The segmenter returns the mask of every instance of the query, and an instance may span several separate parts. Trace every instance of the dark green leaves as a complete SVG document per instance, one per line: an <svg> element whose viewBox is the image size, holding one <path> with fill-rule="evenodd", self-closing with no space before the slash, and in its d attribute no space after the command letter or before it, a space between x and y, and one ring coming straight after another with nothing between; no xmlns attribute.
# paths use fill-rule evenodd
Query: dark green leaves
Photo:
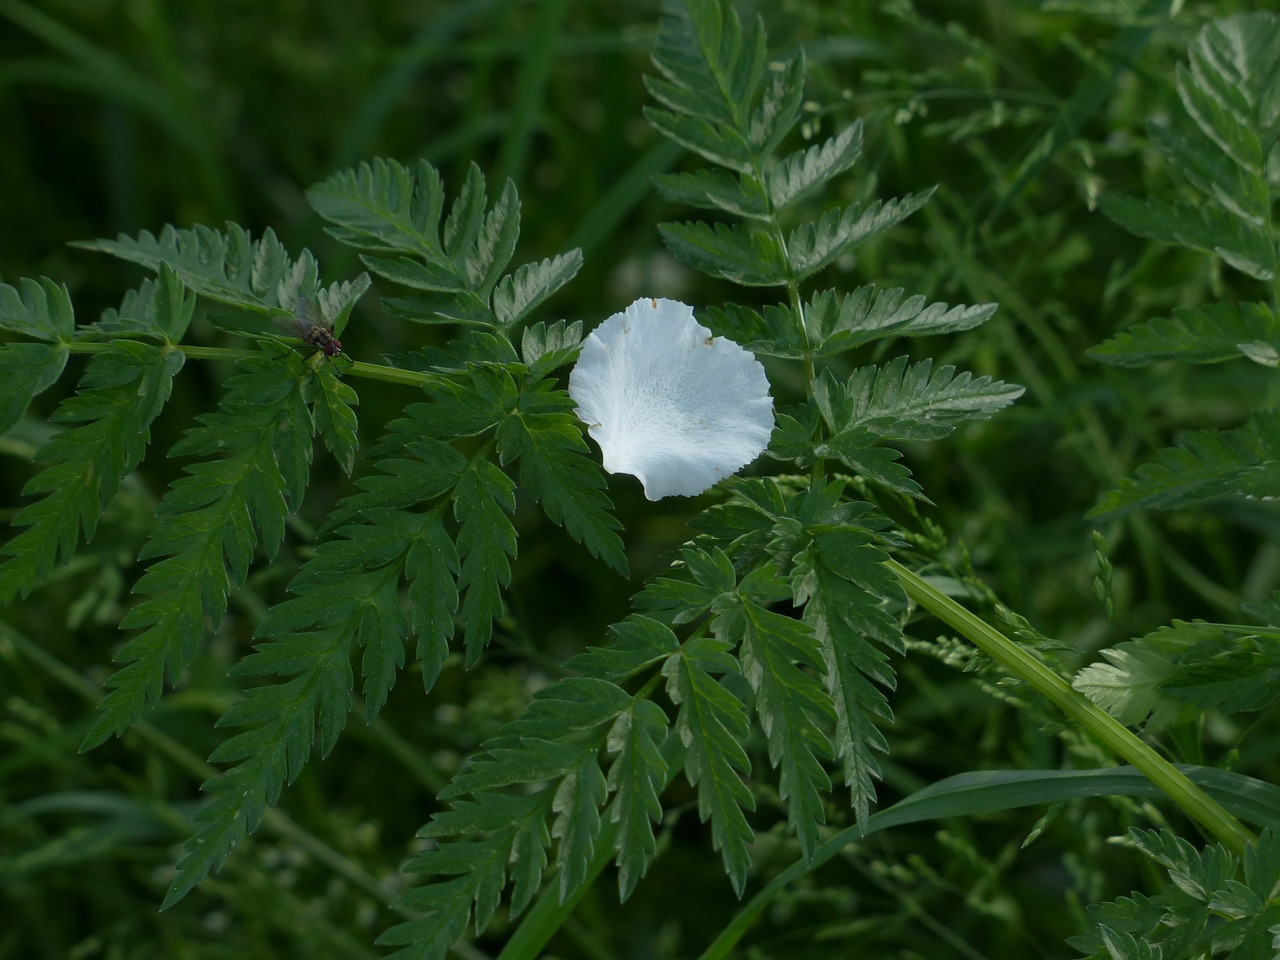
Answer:
<svg viewBox="0 0 1280 960"><path fill-rule="evenodd" d="M115 241L99 240L78 244L84 248L110 254L158 272L164 264L192 291L219 302L264 314L287 312L292 314L297 297L315 297L323 302L326 314L340 332L345 315L370 285L366 275L321 289L317 261L306 249L295 261L270 228L256 242L249 232L235 224L228 224L225 234L201 225L189 230L166 226L158 236L143 230L136 238L121 234Z"/></svg>
<svg viewBox="0 0 1280 960"><path fill-rule="evenodd" d="M1188 47L1188 62L1178 68L1177 88L1185 113L1166 124L1151 123L1152 137L1166 150L1174 169L1200 196L1198 202L1167 203L1155 197L1143 202L1121 197L1105 197L1101 205L1104 212L1131 231L1164 242L1181 244L1213 253L1234 268L1260 280L1273 280L1277 270L1278 240L1271 213L1280 185L1273 168L1273 156L1280 134L1275 104L1280 96L1280 76L1275 51L1280 44L1280 18L1270 13L1251 13L1223 19L1206 26Z"/></svg>
<svg viewBox="0 0 1280 960"><path fill-rule="evenodd" d="M505 459L520 458L520 482L531 497L541 504L549 519L562 527L593 554L625 577L628 568L622 542L617 533L622 525L611 515L612 505L605 491L605 483L583 439L579 424L572 412L572 401L563 391L540 389L526 392L518 414L504 422L498 436L500 454Z"/></svg>
<svg viewBox="0 0 1280 960"><path fill-rule="evenodd" d="M717 636L738 639L742 671L755 695L755 709L767 738L770 763L779 770L779 794L788 803L789 819L807 858L817 846L819 824L825 819L821 801L831 784L820 762L833 756L830 744L822 729L836 715L820 679L824 669L819 643L808 623L770 611L762 604L790 598L790 587L766 565L744 580L734 601L717 604L718 615L712 624Z"/></svg>
<svg viewBox="0 0 1280 960"><path fill-rule="evenodd" d="M851 169L862 149L862 126L856 122L832 137L778 158L775 152L800 119L805 61L801 54L782 64L766 66L763 26L758 17L745 32L734 13L713 0L699 0L685 4L668 3L652 59L661 76L646 78L646 86L662 107L645 109L647 118L664 135L729 172L709 170L661 176L656 185L669 199L747 219L751 226L697 223L661 224L662 238L673 255L701 272L747 286L791 286L825 268L861 244L907 217L925 203L932 191L883 202L857 203L822 214L818 219L786 230L780 215Z"/></svg>
<svg viewBox="0 0 1280 960"><path fill-rule="evenodd" d="M141 461L149 436L149 427L170 395L172 378L183 365L183 354L131 341L117 341L95 355L81 381L78 394L63 403L55 415L55 420L74 425L53 436L38 453L37 460L47 465L24 489L26 495L43 495L41 499L23 508L13 523L24 529L2 547L8 558L0 567L0 604L27 593L48 575L56 562L65 561L74 553L82 531L85 541L92 540L100 514L117 491L120 479Z"/></svg>
<svg viewBox="0 0 1280 960"><path fill-rule="evenodd" d="M702 310L699 318L717 334L737 341L754 353L794 359L809 357L816 359L848 351L880 339L944 334L970 329L988 320L995 312L995 304L950 307L943 303L930 303L922 296L906 297L901 287L881 291L868 284L844 296L831 289L815 294L809 302L802 304L799 317L788 304L769 305L760 313L734 304Z"/></svg>
<svg viewBox="0 0 1280 960"><path fill-rule="evenodd" d="M697 787L700 819L711 822L713 846L721 853L726 872L739 895L744 889L750 861L749 847L755 836L742 811L754 809L755 799L742 778L750 772L750 761L741 744L749 732L745 704L716 678L723 675L736 676L740 669L727 641L701 636L683 644L679 654L669 659L663 667L669 695L678 708L675 728L686 749L685 773L691 785Z"/></svg>
<svg viewBox="0 0 1280 960"><path fill-rule="evenodd" d="M1256 412L1242 427L1224 431L1203 430L1185 434L1178 446L1162 449L1156 461L1139 467L1136 474L1105 495L1089 516L1114 517L1139 509L1172 509L1218 496L1275 497L1280 488L1280 414L1274 410Z"/></svg>
<svg viewBox="0 0 1280 960"><path fill-rule="evenodd" d="M473 163L445 218L445 190L440 174L424 160L409 168L391 160L378 160L338 174L307 192L313 207L333 225L328 230L339 240L362 251L365 264L378 275L425 294L395 302L396 313L423 323L464 323L512 330L529 318L533 311L573 278L582 265L581 252L576 250L541 262L523 265L504 276L514 253L520 230L520 206L515 187L509 180L490 207L482 173Z"/></svg>
<svg viewBox="0 0 1280 960"><path fill-rule="evenodd" d="M106 681L110 691L82 747L89 748L120 732L159 699L165 674L175 679L190 660L209 623L216 627L226 607L229 591L243 584L258 543L273 557L283 538L287 513L298 506L306 484L311 455L312 421L302 391L312 372L291 353L286 358L242 361L242 372L231 380L219 412L206 415L171 452L170 456L210 458L191 465L160 502L160 524L143 551L142 559L155 559L134 590L146 597L129 612L121 626L142 631L123 646L115 659L125 665Z"/></svg>
<svg viewBox="0 0 1280 960"><path fill-rule="evenodd" d="M1168 874L1169 880L1158 895L1127 897L1088 908L1093 929L1068 941L1081 953L1097 960L1126 960L1150 957L1165 960L1188 960L1209 956L1231 960L1264 960L1276 954L1276 931L1280 924L1280 904L1274 894L1280 879L1280 844L1274 831L1267 830L1238 858L1216 844L1197 851L1189 842L1170 833L1131 829L1128 837L1138 850Z"/></svg>
<svg viewBox="0 0 1280 960"><path fill-rule="evenodd" d="M1200 711L1213 709L1226 714L1261 709L1279 694L1280 657L1275 630L1252 631L1242 626L1176 621L1141 638L1101 652L1106 662L1093 663L1079 671L1072 685L1122 722L1131 725L1146 724L1151 730L1162 728L1192 707Z"/></svg>
<svg viewBox="0 0 1280 960"><path fill-rule="evenodd" d="M1191 363L1214 363L1245 356L1253 358L1260 344L1274 352L1280 348L1280 322L1269 307L1262 303L1237 304L1209 304L1195 308L1175 310L1171 318L1158 318L1132 327L1090 350L1089 355L1102 362L1119 366L1139 366L1163 360L1175 360Z"/></svg>
<svg viewBox="0 0 1280 960"><path fill-rule="evenodd" d="M53 342L69 340L74 332L74 314L69 295L65 287L48 279L37 281L23 278L18 288L0 283L0 328L42 341Z"/></svg>

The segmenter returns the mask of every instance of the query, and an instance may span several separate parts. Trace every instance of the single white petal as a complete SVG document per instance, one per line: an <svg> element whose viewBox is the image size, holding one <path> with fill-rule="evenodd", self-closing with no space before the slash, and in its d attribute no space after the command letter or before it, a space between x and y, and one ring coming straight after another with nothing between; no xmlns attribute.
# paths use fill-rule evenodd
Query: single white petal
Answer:
<svg viewBox="0 0 1280 960"><path fill-rule="evenodd" d="M754 460L767 445L774 426L772 402L764 369L751 353L732 341L717 337L694 320L692 307L676 301L644 298L609 318L589 335L569 379L569 392L577 405L577 414L602 450L604 469L610 473L629 473L640 479L647 499L697 495Z"/></svg>

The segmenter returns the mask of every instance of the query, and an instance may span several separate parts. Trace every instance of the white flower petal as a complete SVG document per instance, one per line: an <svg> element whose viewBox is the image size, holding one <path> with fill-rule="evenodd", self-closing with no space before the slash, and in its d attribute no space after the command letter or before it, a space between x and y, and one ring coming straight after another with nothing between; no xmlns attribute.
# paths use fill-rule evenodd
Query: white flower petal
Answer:
<svg viewBox="0 0 1280 960"><path fill-rule="evenodd" d="M569 392L577 405L577 414L602 450L604 469L610 473L630 473L641 480L647 499L697 495L754 460L767 445L775 423L764 369L752 354L734 342L717 337L694 320L692 307L672 300L644 298L608 319L589 335L569 379Z"/></svg>

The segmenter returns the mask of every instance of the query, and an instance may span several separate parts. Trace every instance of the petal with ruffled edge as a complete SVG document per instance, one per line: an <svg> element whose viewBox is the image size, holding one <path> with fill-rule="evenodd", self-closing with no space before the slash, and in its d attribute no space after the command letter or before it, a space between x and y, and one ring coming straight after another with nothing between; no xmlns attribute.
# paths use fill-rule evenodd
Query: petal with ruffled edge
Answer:
<svg viewBox="0 0 1280 960"><path fill-rule="evenodd" d="M569 380L569 393L577 405L577 414L601 448L606 472L632 474L641 481L647 499L697 495L754 460L767 445L775 423L769 386L762 364L740 345L716 336L695 321L692 308L675 300L644 298L606 320L586 340Z"/></svg>

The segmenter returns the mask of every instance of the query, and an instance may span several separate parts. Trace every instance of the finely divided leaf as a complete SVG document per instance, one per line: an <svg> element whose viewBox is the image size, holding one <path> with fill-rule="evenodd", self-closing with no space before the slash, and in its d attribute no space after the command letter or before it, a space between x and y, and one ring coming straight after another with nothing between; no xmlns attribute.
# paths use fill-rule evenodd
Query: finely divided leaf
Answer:
<svg viewBox="0 0 1280 960"><path fill-rule="evenodd" d="M1253 472L1280 461L1280 414L1274 411L1255 412L1242 427L1224 431L1198 431L1185 435L1178 446L1160 450L1157 460L1139 467L1135 474L1106 495L1090 513L1090 517L1117 517L1137 509L1171 509L1229 493L1257 496L1267 494L1260 490ZM1271 497L1277 495L1274 483L1269 485Z"/></svg>
<svg viewBox="0 0 1280 960"><path fill-rule="evenodd" d="M766 176L770 204L775 211L783 210L851 168L861 153L863 139L861 121L857 121L836 136L783 158Z"/></svg>
<svg viewBox="0 0 1280 960"><path fill-rule="evenodd" d="M1274 242L1266 231L1219 208L1206 205L1197 207L1184 203L1169 203L1154 197L1141 201L1126 197L1109 195L1100 198L1099 207L1103 213L1132 233L1165 243L1184 245L1217 255L1234 268L1262 281L1270 281L1275 274L1276 254Z"/></svg>
<svg viewBox="0 0 1280 960"><path fill-rule="evenodd" d="M719 601L713 627L717 637L738 645L743 673L755 694L755 709L768 742L769 761L779 772L779 796L788 803L788 819L807 859L818 845L818 827L825 819L821 798L831 785L821 761L832 756L831 745L820 728L836 718L831 700L818 677L825 671L819 645L809 624L765 609L757 599L766 603L788 598L791 592L784 582L775 578L772 565L766 565L743 579L737 594Z"/></svg>
<svg viewBox="0 0 1280 960"><path fill-rule="evenodd" d="M359 443L356 433L357 419L352 407L358 403L358 398L354 390L338 377L331 364L323 363L316 366L313 379L308 382L307 398L314 413L315 425L326 447L333 455L348 476L352 472Z"/></svg>
<svg viewBox="0 0 1280 960"><path fill-rule="evenodd" d="M169 456L219 457L192 464L165 496L159 508L160 522L140 558L161 558L149 566L134 590L144 597L122 621L122 628L143 630L122 647L114 659L124 665L105 682L110 691L100 705L100 714L81 745L85 750L122 731L160 698L166 672L174 681L189 662L210 626L216 627L226 607L229 591L242 585L259 540L272 557L282 540L287 513L298 506L310 457L311 419L303 402L302 385L309 373L299 358L291 354L281 360L242 360L240 374L232 378L218 412L203 415ZM292 444L301 446L302 465L293 462Z"/></svg>
<svg viewBox="0 0 1280 960"><path fill-rule="evenodd" d="M550 839L545 825L554 793L549 788L523 795L482 792L470 801L456 801L451 809L437 814L419 833L424 838L447 841L419 853L406 867L408 873L434 879L405 893L396 905L417 918L393 927L379 938L378 944L406 947L392 955L392 960L443 960L465 931L474 904L475 930L482 933L492 918L509 875L513 882L512 913L522 911L539 887Z"/></svg>
<svg viewBox="0 0 1280 960"><path fill-rule="evenodd" d="M1102 362L1119 366L1139 366L1163 360L1177 360L1190 363L1213 363L1245 356L1248 344L1259 342L1280 346L1280 321L1265 303L1243 303L1239 304L1209 304L1193 308L1174 310L1172 318L1159 318L1133 326L1090 350L1088 355Z"/></svg>
<svg viewBox="0 0 1280 960"><path fill-rule="evenodd" d="M436 169L422 159L412 169L392 160L376 159L350 170L340 172L307 191L307 197L314 209L333 226L326 229L343 243L365 250L395 252L437 259L443 256L438 234L444 196L443 184Z"/></svg>
<svg viewBox="0 0 1280 960"><path fill-rule="evenodd" d="M719 125L697 118L645 106L642 112L650 124L662 134L680 145L712 162L743 175L751 175L753 171L753 152L743 134L732 128Z"/></svg>
<svg viewBox="0 0 1280 960"><path fill-rule="evenodd" d="M995 304L949 306L941 302L929 303L922 295L905 298L902 288L879 290L869 284L842 296L831 290L816 294L805 311L815 356L824 356L852 349L879 339L901 336L930 336L972 329L989 319L997 309Z"/></svg>
<svg viewBox="0 0 1280 960"><path fill-rule="evenodd" d="M498 467L486 460L472 464L455 489L454 512L460 525L456 540L461 562L457 588L464 594L461 609L466 663L474 667L491 637L493 621L502 614L502 591L509 585L511 577L510 560L516 556L517 542L516 533L509 516L515 509L514 484Z"/></svg>
<svg viewBox="0 0 1280 960"><path fill-rule="evenodd" d="M62 403L53 419L78 424L54 435L37 454L37 461L49 465L25 486L24 495L45 494L43 498L21 509L13 524L24 529L0 549L8 558L0 567L0 604L24 595L46 578L56 563L68 560L74 554L82 529L85 540L92 540L100 514L115 494L121 478L140 463L149 439L149 427L170 395L172 379L184 362L182 352L162 350L142 343L121 340L94 355L80 383L79 393Z"/></svg>
<svg viewBox="0 0 1280 960"><path fill-rule="evenodd" d="M741 125L743 104L751 100L761 81L765 67L766 53L763 23L757 18L745 38L736 12L713 0L692 0L686 3L666 2L652 58L662 77L646 77L646 84L655 97L672 109L717 123Z"/></svg>
<svg viewBox="0 0 1280 960"><path fill-rule="evenodd" d="M500 281L493 293L493 312L496 322L505 329L511 329L529 316L533 311L574 277L582 265L582 250L574 249L568 253L535 263L523 265L510 275Z"/></svg>
<svg viewBox="0 0 1280 960"><path fill-rule="evenodd" d="M236 766L208 781L203 787L214 796L194 817L202 825L190 841L162 906L167 908L180 900L211 871L217 869L246 834L256 829L269 807L277 801L284 785L298 776L316 740L318 712L325 739L331 741L348 715L353 682L350 659L355 637L354 624L341 629L330 629L305 635L290 643L272 644L241 663L250 672L297 674L287 682L254 688L223 715L218 726L247 726L251 728L229 739L209 758L214 762L237 762Z"/></svg>
<svg viewBox="0 0 1280 960"><path fill-rule="evenodd" d="M701 272L746 286L783 286L789 279L785 255L774 238L761 230L720 223L713 225L698 222L659 224L659 231L666 246L676 258Z"/></svg>
<svg viewBox="0 0 1280 960"><path fill-rule="evenodd" d="M226 234L203 226L180 230L166 225L158 236L144 230L135 238L121 233L115 241L99 240L76 244L86 249L107 253L158 272L166 265L189 289L202 296L264 315L278 315L282 310L292 315L298 297L313 297L324 302L328 318L344 317L368 286L368 278L362 275L355 281L321 288L317 262L311 253L304 249L295 261L269 227L257 242L244 228L229 222Z"/></svg>
<svg viewBox="0 0 1280 960"><path fill-rule="evenodd" d="M1167 654L1148 643L1133 641L1100 652L1106 662L1096 662L1081 669L1072 680L1072 686L1125 725L1136 726L1142 724L1150 717L1152 730L1166 726L1177 714L1176 704L1160 691L1161 685L1177 672Z"/></svg>
<svg viewBox="0 0 1280 960"><path fill-rule="evenodd" d="M789 235L786 248L787 280L801 280L833 263L837 258L878 234L901 222L924 205L934 192L930 190L883 202L876 199L864 208L858 203L841 210L828 210L816 223L801 225Z"/></svg>
<svg viewBox="0 0 1280 960"><path fill-rule="evenodd" d="M550 381L540 381L523 394L519 415L505 420L498 434L499 448L505 461L519 456L521 487L541 506L550 520L561 526L596 557L624 576L629 571L623 544L617 532L622 526L612 512L613 506L607 494L605 481L582 436L580 425L572 412L572 401L564 391L552 388Z"/></svg>
<svg viewBox="0 0 1280 960"><path fill-rule="evenodd" d="M616 844L620 902L627 900L658 850L652 827L663 818L659 795L666 780L667 768L659 747L668 730L669 720L660 707L648 700L637 700L617 717L606 738L606 750L616 756L609 769L607 788L614 795L604 815L618 825Z"/></svg>
<svg viewBox="0 0 1280 960"><path fill-rule="evenodd" d="M901 628L885 607L885 599L901 602L901 588L883 565L884 553L872 545L869 532L850 526L840 529L817 533L796 556L791 585L797 602L804 605L804 620L811 626L822 654L826 686L836 711L835 751L842 763L846 786L850 787L855 814L860 823L865 823L876 796L875 781L881 774L876 754L887 752L887 743L876 723L892 723L892 713L883 690L895 688L895 675L884 651L903 652Z"/></svg>
<svg viewBox="0 0 1280 960"><path fill-rule="evenodd" d="M0 345L0 435L6 431L21 419L32 399L56 382L65 367L69 354L67 346L61 343L12 343Z"/></svg>
<svg viewBox="0 0 1280 960"><path fill-rule="evenodd" d="M1202 195L1200 202L1168 204L1156 198L1141 202L1121 197L1103 197L1102 211L1131 231L1165 242L1178 243L1217 254L1229 265L1260 280L1271 280L1276 275L1278 254L1272 215L1277 185L1271 164L1280 129L1275 103L1280 102L1280 70L1275 51L1280 42L1280 17L1265 12L1224 18L1206 26L1188 47L1188 63L1178 65L1177 87L1186 115L1170 124L1151 124L1152 135L1168 152L1174 170Z"/></svg>
<svg viewBox="0 0 1280 960"><path fill-rule="evenodd" d="M606 646L588 648L585 652L574 657L565 665L566 669L619 683L661 662L678 650L679 642L670 628L656 620L637 614L633 615L609 628L611 642Z"/></svg>
<svg viewBox="0 0 1280 960"><path fill-rule="evenodd" d="M748 139L753 148L761 154L773 152L798 121L803 100L806 60L803 49L783 64L771 63L768 68L770 75L761 95L759 107L752 113L748 127Z"/></svg>
<svg viewBox="0 0 1280 960"><path fill-rule="evenodd" d="M722 170L702 169L689 173L662 174L653 179L661 196L673 202L727 213L748 219L768 220L770 213L767 196L754 179L744 175L735 176Z"/></svg>
<svg viewBox="0 0 1280 960"><path fill-rule="evenodd" d="M8 330L31 338L49 342L66 341L73 337L75 324L73 307L66 286L45 278L38 281L22 277L17 288L0 283L0 330Z"/></svg>
<svg viewBox="0 0 1280 960"><path fill-rule="evenodd" d="M938 440L948 435L960 424L970 420L988 418L1021 396L1024 388L964 372L957 374L954 367L945 365L933 370L931 358L909 366L907 357L899 357L881 367L865 367L855 371L842 386L826 375L815 385L815 396L826 420L833 430L867 429L888 440Z"/></svg>
<svg viewBox="0 0 1280 960"><path fill-rule="evenodd" d="M521 339L521 359L529 368L530 377L536 380L545 377L577 356L583 336L583 324L581 320L570 323L561 320L549 325L543 322L524 328Z"/></svg>
<svg viewBox="0 0 1280 960"><path fill-rule="evenodd" d="M405 562L405 574L413 607L411 627L418 638L417 657L421 665L425 692L433 688L448 655L448 642L454 633L454 618L459 602L457 579L460 562L455 544L444 524L443 505L430 514L411 546Z"/></svg>
<svg viewBox="0 0 1280 960"><path fill-rule="evenodd" d="M697 637L683 643L679 653L670 657L663 666L669 697L678 707L676 730L687 749L685 771L690 784L697 788L699 815L703 822L711 821L713 846L720 850L727 874L736 892L740 895L745 885L754 833L742 810L755 809L754 797L742 779L750 772L750 761L742 745L750 729L744 704L714 677L740 672L727 643L708 637Z"/></svg>

